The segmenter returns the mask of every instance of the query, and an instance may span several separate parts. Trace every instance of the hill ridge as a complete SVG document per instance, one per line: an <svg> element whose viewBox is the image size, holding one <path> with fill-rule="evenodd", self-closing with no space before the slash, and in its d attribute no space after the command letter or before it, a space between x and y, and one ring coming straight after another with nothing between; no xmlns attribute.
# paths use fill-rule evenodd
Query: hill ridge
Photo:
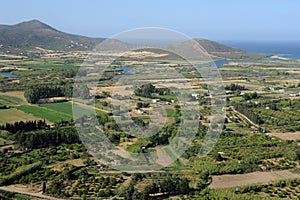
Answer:
<svg viewBox="0 0 300 200"><path fill-rule="evenodd" d="M91 50L95 48L98 44L102 42L106 38L92 38L84 36L73 34L65 33L56 29L51 26L36 19L26 21L13 25L0 25L0 51L7 51L22 50L24 51L34 49L37 47L45 49L55 50L62 51L78 51ZM231 47L209 40L201 38L194 39L199 42L199 43L208 53L213 55L225 53L232 53L236 54L240 53L244 53L242 50ZM118 42L122 45L129 45L117 40L114 42Z"/></svg>

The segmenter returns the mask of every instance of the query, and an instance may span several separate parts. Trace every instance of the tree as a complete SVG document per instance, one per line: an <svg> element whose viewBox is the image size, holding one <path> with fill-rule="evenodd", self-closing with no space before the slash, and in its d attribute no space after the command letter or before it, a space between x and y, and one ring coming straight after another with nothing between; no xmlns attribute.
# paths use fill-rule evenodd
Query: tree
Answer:
<svg viewBox="0 0 300 200"><path fill-rule="evenodd" d="M134 92L136 96L140 96L148 98L152 97L152 93L156 92L155 91L155 86L150 83L143 85L135 89Z"/></svg>
<svg viewBox="0 0 300 200"><path fill-rule="evenodd" d="M233 91L240 90L238 91L243 90L248 90L244 87L246 86L242 86L237 84L231 83L230 85L226 85L225 88L227 90L231 90Z"/></svg>
<svg viewBox="0 0 300 200"><path fill-rule="evenodd" d="M125 200L131 200L134 192L134 184L132 181L127 188L126 188L124 192L124 196Z"/></svg>
<svg viewBox="0 0 300 200"><path fill-rule="evenodd" d="M132 195L132 200L145 200L141 198L141 194L136 190L135 190Z"/></svg>
<svg viewBox="0 0 300 200"><path fill-rule="evenodd" d="M243 96L244 99L247 100L256 99L260 96L256 93L258 92L253 92L255 93L245 93Z"/></svg>
<svg viewBox="0 0 300 200"><path fill-rule="evenodd" d="M284 155L285 158L289 160L293 161L297 160L298 157L296 152L291 150L287 151Z"/></svg>
<svg viewBox="0 0 300 200"><path fill-rule="evenodd" d="M43 98L62 97L62 96L71 97L72 95L72 86L68 84L67 86L63 81L60 86L60 84L54 85L35 85L25 90L24 95L28 102L31 103L37 103L38 101L39 100ZM82 94L86 96L89 96L89 92L88 88L84 88L84 86L80 91L84 92Z"/></svg>
<svg viewBox="0 0 300 200"><path fill-rule="evenodd" d="M139 109L143 107L143 103L141 102L137 102L137 104L136 108Z"/></svg>
<svg viewBox="0 0 300 200"><path fill-rule="evenodd" d="M56 128L48 130L40 130L32 132L18 132L14 135L15 137L16 144L22 147L30 149L40 148L41 147L56 146L64 143L68 144L79 143L81 142L77 133L75 129L75 127L64 127L62 128Z"/></svg>
<svg viewBox="0 0 300 200"><path fill-rule="evenodd" d="M222 161L223 159L220 153L215 153L214 152L213 157L216 161Z"/></svg>
<svg viewBox="0 0 300 200"><path fill-rule="evenodd" d="M47 182L43 181L42 190L43 193L46 193L46 183Z"/></svg>

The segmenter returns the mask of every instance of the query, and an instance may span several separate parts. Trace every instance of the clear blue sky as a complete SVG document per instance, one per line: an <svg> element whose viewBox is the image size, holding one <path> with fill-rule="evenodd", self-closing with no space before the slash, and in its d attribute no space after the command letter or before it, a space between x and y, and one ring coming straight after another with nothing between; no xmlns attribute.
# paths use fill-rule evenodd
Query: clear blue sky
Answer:
<svg viewBox="0 0 300 200"><path fill-rule="evenodd" d="M119 32L130 29L141 27L161 27L174 29L184 33L191 37L205 38L219 41L234 40L295 40L300 41L300 1L296 0L248 0L247 2L243 0L190 0L188 1L178 0L75 0L5 0L1 2L0 13L0 24L13 24L32 19L38 19L50 25L59 30L70 33L96 37L108 37Z"/></svg>

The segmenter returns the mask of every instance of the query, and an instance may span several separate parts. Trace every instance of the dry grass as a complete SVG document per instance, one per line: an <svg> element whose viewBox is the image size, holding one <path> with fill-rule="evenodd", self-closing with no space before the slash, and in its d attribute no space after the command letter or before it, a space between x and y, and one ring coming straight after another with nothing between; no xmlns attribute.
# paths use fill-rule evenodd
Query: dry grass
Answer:
<svg viewBox="0 0 300 200"><path fill-rule="evenodd" d="M82 159L75 159L71 160L68 160L64 162L59 163L47 166L53 170L58 171L62 171L66 166L70 166L71 165L77 167L83 167L86 165L84 164Z"/></svg>
<svg viewBox="0 0 300 200"><path fill-rule="evenodd" d="M15 109L1 109L0 112L0 124L11 123L13 123L19 121L39 120L44 120L42 119L34 116L34 115L26 113L22 111Z"/></svg>

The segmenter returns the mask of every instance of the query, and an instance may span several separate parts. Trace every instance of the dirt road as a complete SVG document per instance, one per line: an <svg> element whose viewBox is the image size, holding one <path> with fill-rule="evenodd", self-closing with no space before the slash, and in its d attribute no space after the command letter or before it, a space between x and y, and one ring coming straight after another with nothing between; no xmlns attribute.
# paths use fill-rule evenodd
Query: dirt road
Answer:
<svg viewBox="0 0 300 200"><path fill-rule="evenodd" d="M258 127L258 125L251 121L248 117L243 114L239 112L232 106L230 107L232 110L233 111L246 120L251 124L256 127Z"/></svg>
<svg viewBox="0 0 300 200"><path fill-rule="evenodd" d="M4 190L6 191L13 192L26 195L33 197L39 198L40 199L57 200L62 200L64 199L52 197L44 195L40 192L41 193L36 193L22 190L22 189L15 187L13 186L15 185L11 185L9 186L4 186L0 187L0 190Z"/></svg>

